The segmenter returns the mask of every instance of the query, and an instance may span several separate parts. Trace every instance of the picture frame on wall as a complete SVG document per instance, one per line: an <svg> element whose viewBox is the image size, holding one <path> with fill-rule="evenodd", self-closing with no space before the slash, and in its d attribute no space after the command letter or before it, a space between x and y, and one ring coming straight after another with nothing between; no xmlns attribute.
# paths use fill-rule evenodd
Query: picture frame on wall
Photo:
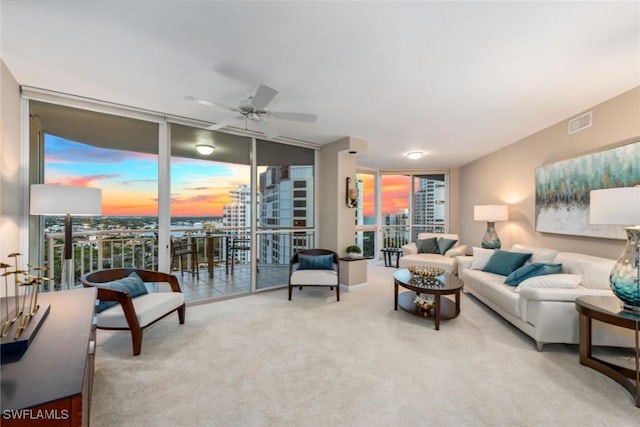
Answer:
<svg viewBox="0 0 640 427"><path fill-rule="evenodd" d="M589 224L589 195L590 191L599 189L640 185L640 140L626 145L536 168L535 179L536 231L540 232L615 239L627 239L622 226L594 225Z"/></svg>

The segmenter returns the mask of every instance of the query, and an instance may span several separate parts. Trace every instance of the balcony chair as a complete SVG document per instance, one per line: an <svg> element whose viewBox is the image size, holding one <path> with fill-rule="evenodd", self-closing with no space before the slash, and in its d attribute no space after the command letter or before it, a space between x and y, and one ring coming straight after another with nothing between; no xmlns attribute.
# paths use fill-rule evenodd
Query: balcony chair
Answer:
<svg viewBox="0 0 640 427"><path fill-rule="evenodd" d="M339 257L334 251L323 249L307 249L299 251L291 257L290 263L288 291L289 295L288 299L291 300L293 287L298 286L300 291L305 286L317 286L330 287L331 291L335 286L337 301L340 301Z"/></svg>
<svg viewBox="0 0 640 427"><path fill-rule="evenodd" d="M227 249L227 254L226 273L229 274L229 265L233 275L235 265L236 253L241 252L251 252L251 240L248 238L235 237L231 237L228 244ZM259 269L257 267L255 272L259 273Z"/></svg>
<svg viewBox="0 0 640 427"><path fill-rule="evenodd" d="M130 330L132 335L133 355L140 355L143 333L144 329L177 310L180 324L184 324L185 316L185 304L178 280L174 275L155 271L131 268L120 268L95 271L84 275L81 279L84 287L94 287L98 289L97 296L99 303L96 309L97 313L97 328L108 330ZM149 292L150 287L154 292Z"/></svg>
<svg viewBox="0 0 640 427"><path fill-rule="evenodd" d="M188 242L190 241L185 242L171 238L171 259L170 261L171 271L173 271L175 260L178 259L180 268L181 275L184 276L184 268L185 264L189 264L189 260L191 263L191 271L192 275L199 279L199 262L197 246L194 241Z"/></svg>

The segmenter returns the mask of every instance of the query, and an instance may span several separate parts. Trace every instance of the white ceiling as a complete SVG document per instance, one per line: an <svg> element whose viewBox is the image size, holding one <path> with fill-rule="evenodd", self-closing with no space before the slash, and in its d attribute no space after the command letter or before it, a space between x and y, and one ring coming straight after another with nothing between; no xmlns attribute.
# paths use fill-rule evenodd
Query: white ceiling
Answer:
<svg viewBox="0 0 640 427"><path fill-rule="evenodd" d="M261 82L280 91L268 107L273 110L317 113L317 123L271 122L282 136L323 144L349 135L369 141L369 152L358 159L358 165L378 169L457 167L580 112L640 84L640 1L506 2L331 2L101 1L0 0L1 31L0 56L20 84L83 96L210 122L226 122L232 118L227 111L184 101L185 95L205 98L234 106ZM252 87L212 71L221 64L230 64L255 83ZM404 152L422 150L429 155L418 162L404 159Z"/></svg>

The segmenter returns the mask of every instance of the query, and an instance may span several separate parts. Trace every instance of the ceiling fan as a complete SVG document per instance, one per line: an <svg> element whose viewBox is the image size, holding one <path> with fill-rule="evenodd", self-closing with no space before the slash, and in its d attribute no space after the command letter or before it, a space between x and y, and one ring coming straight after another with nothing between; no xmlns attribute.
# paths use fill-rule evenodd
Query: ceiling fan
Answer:
<svg viewBox="0 0 640 427"><path fill-rule="evenodd" d="M305 122L315 122L317 118L316 114L291 112L271 111L266 109L267 105L273 100L278 93L276 90L261 83L254 94L249 96L248 99L241 101L237 107L232 107L222 103L194 97L188 96L184 98L186 101L195 102L202 105L213 107L218 107L230 111L239 113L238 118L244 119L245 123L245 130L248 130L248 122L252 121L257 129L263 133L266 137L271 138L278 136L278 131L271 127L268 122L272 119ZM207 127L208 130L216 130L228 126L228 123L222 122Z"/></svg>

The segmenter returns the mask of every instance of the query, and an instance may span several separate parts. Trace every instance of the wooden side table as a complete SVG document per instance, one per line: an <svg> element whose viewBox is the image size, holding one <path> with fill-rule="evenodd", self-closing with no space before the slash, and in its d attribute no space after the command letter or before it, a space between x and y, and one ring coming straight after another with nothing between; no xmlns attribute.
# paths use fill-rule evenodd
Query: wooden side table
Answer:
<svg viewBox="0 0 640 427"><path fill-rule="evenodd" d="M576 299L576 309L579 314L579 340L580 364L590 367L613 379L630 392L634 399L636 406L640 408L640 360L639 337L640 314L622 310L619 301L616 297L584 296ZM593 356L592 351L592 324L593 320L629 329L635 330L635 370L616 365Z"/></svg>

